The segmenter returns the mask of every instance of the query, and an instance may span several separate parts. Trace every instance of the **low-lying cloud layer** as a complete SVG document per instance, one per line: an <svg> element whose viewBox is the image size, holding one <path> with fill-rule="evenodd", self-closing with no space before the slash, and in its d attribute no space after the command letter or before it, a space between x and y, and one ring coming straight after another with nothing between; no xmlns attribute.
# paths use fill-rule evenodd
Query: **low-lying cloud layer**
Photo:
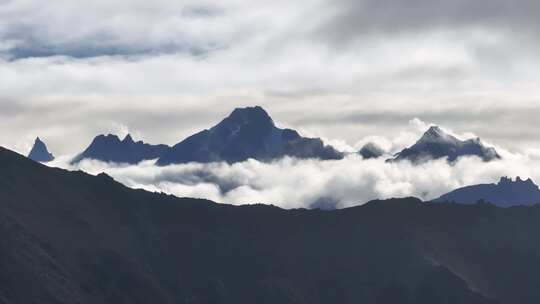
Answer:
<svg viewBox="0 0 540 304"><path fill-rule="evenodd" d="M254 160L233 164L222 163L202 164L195 163L162 167L155 166L151 160L132 166L109 164L97 161L85 160L76 167L67 166L68 158L63 157L49 165L73 169L81 169L93 174L105 172L117 180L130 187L168 193L182 197L195 197L211 199L217 202L233 204L250 204L259 203L272 204L286 208L341 208L362 204L372 199L397 197L414 196L427 200L433 199L451 190L466 185L497 182L501 176L520 176L540 181L540 173L536 169L540 164L540 151L530 151L529 155L515 155L503 151L504 159L487 163L473 157L460 159L455 165L451 166L444 160L432 161L422 165L414 166L407 162L387 163L384 158L372 160L364 160L358 155L351 155L338 161L301 160L286 158L269 163L264 163Z"/></svg>

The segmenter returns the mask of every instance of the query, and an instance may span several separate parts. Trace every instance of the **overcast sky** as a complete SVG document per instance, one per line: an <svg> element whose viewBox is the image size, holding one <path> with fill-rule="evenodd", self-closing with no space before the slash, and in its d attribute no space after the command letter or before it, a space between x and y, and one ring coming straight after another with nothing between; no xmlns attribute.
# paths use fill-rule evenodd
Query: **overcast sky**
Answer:
<svg viewBox="0 0 540 304"><path fill-rule="evenodd" d="M279 126L296 128L306 135L320 137L342 148L356 148L369 137L376 136L397 145L410 144L419 133L418 122L441 124L459 134L475 134L487 141L512 151L523 151L540 146L537 124L540 113L540 25L540 2L533 0L514 1L500 0L369 0L239 1L102 0L84 1L60 0L0 0L0 145L26 153L36 135L42 137L57 156L80 152L99 133L133 133L135 137L154 143L174 144L193 132L215 124L235 107L258 104L266 108Z"/></svg>

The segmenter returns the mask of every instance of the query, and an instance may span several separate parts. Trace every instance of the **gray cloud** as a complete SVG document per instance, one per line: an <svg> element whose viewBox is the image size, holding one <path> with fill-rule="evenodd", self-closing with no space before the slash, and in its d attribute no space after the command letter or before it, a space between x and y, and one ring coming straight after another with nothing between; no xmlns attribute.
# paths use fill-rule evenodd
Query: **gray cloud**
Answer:
<svg viewBox="0 0 540 304"><path fill-rule="evenodd" d="M421 133L406 124L415 117L450 128L458 133L470 132L513 151L522 151L538 146L535 128L538 113L540 68L532 45L536 44L535 27L538 3L531 1L479 1L335 1L317 0L297 2L279 1L259 3L231 0L216 4L209 1L156 1L149 5L147 1L94 1L90 4L56 0L45 3L37 1L5 1L0 4L0 75L0 144L26 153L35 135L43 137L56 154L79 153L97 133L131 132L148 142L173 144L193 133L216 123L235 107L258 104L264 106L281 126L294 128L309 136L318 136L345 149L356 148L370 138L376 137L395 148L410 144Z"/></svg>
<svg viewBox="0 0 540 304"><path fill-rule="evenodd" d="M223 47L228 37L227 30L220 32L204 26L205 22L199 19L208 19L207 26L210 22L225 21L225 11L221 6L189 1L175 4L159 1L150 7L143 1L119 1L115 4L105 1L94 1L92 5L80 4L74 5L71 1L53 0L47 6L36 1L18 2L5 2L0 4L0 38L8 43L4 47L4 53L12 60L35 57L64 56L83 58L105 56L144 56L172 53L185 53L198 56Z"/></svg>
<svg viewBox="0 0 540 304"><path fill-rule="evenodd" d="M532 0L522 0L509 2L504 0L457 0L453 1L441 0L414 0L410 1L388 0L384 1L368 0L355 1L350 0L333 1L334 15L325 26L329 35L343 39L353 39L362 33L387 34L399 34L432 30L456 30L473 27L509 31L523 32L536 31L537 20L540 9L540 2Z"/></svg>

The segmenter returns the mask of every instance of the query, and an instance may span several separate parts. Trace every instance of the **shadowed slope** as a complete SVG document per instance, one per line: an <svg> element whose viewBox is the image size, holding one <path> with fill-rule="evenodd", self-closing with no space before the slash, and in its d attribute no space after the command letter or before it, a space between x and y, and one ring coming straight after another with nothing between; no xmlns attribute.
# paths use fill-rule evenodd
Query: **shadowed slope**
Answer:
<svg viewBox="0 0 540 304"><path fill-rule="evenodd" d="M499 299L501 303L536 303L540 302L539 280L536 274L540 272L540 209L536 207L502 209L487 205L426 204L414 198L372 202L360 207L328 212L315 210L287 210L261 205L235 207L202 200L185 199L126 188L105 175L91 176L81 172L69 172L40 165L10 151L0 150L0 303L291 303L414 303L418 304L447 303L479 304L494 303L481 294Z"/></svg>

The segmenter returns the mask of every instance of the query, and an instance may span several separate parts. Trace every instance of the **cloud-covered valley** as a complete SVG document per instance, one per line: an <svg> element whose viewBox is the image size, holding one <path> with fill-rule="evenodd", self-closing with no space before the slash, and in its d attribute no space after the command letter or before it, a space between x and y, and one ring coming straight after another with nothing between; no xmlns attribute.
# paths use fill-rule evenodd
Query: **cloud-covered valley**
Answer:
<svg viewBox="0 0 540 304"><path fill-rule="evenodd" d="M472 184L497 182L501 176L518 176L540 180L540 174L535 169L540 163L540 153L531 150L529 155L520 155L503 152L503 160L484 162L474 157L461 158L456 164L450 165L444 160L431 161L421 165L413 165L408 162L387 163L384 158L365 160L354 153L339 161L302 160L287 158L267 163L251 160L235 164L219 163L202 164L194 163L161 167L154 165L153 161L145 161L135 165L127 165L109 164L92 160L85 160L75 167L68 165L69 158L62 157L48 165L67 168L73 170L81 169L92 174L106 173L118 181L130 187L172 194L177 196L207 198L221 203L244 204L265 203L287 208L341 208L362 204L372 199L413 196L426 200L430 200L458 187Z"/></svg>

